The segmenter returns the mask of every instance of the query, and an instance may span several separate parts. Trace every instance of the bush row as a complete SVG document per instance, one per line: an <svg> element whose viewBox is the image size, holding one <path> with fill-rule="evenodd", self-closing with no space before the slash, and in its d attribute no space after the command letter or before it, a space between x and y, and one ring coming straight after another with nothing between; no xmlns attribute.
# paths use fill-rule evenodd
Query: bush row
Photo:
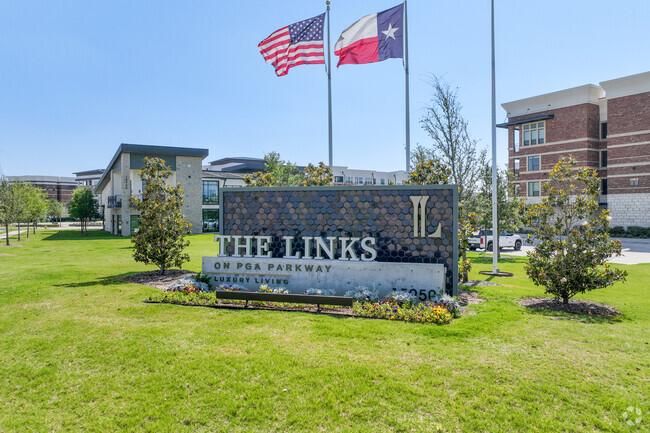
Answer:
<svg viewBox="0 0 650 433"><path fill-rule="evenodd" d="M627 228L620 226L615 226L610 228L610 236L614 237L635 238L650 238L650 227L632 226L628 226Z"/></svg>

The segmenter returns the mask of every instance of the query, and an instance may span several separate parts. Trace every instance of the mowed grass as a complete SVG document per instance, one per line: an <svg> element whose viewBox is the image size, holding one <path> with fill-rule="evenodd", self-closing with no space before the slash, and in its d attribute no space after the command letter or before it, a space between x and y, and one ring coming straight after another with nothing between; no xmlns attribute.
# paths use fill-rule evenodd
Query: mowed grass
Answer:
<svg viewBox="0 0 650 433"><path fill-rule="evenodd" d="M338 317L298 312L217 309L142 303L156 289L122 282L120 275L152 269L132 261L130 240L91 230L85 240L78 231L39 230L19 247L0 248L0 280L0 432L90 431L213 432L303 432L556 431L630 431L622 416L628 406L643 410L641 429L649 427L649 295L650 265L620 266L629 271L628 282L579 297L610 304L624 314L609 319L526 310L514 301L519 298L544 294L524 277L522 258L502 258L499 268L515 273L516 277L492 279L505 285L479 288L487 302L468 308L471 312L445 326ZM217 254L212 234L191 236L189 269L199 272L203 255ZM491 269L491 257L476 253L473 278L487 278L476 271Z"/></svg>

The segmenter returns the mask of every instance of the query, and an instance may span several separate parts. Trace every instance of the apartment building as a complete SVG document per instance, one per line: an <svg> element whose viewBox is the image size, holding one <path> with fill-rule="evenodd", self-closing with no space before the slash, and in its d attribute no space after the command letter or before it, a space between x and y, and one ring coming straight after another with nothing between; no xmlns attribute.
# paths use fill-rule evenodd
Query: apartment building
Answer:
<svg viewBox="0 0 650 433"><path fill-rule="evenodd" d="M77 186L74 178L70 177L52 176L27 175L25 176L7 176L7 179L11 182L16 182L29 183L43 190L46 195L46 199L51 200L56 200L64 204L67 204L71 201L73 193Z"/></svg>
<svg viewBox="0 0 650 433"><path fill-rule="evenodd" d="M517 176L516 190L530 202L540 202L542 193L541 186L559 157L572 155L580 165L596 169L601 179L600 205L611 210L612 225L629 226L650 226L650 72L602 82L597 85L590 84L501 104L507 113L508 121L496 126L508 129L508 166Z"/></svg>
<svg viewBox="0 0 650 433"><path fill-rule="evenodd" d="M180 183L185 194L182 210L186 220L192 225L192 233L201 233L203 224L201 200L202 188L202 161L208 154L208 150L204 149L128 144L121 144L95 187L95 193L101 196L100 206L104 209L104 229L114 234L129 236L138 225L139 214L130 204L130 197L135 196L140 196L144 189L144 184L139 174L139 170L143 167L145 157L158 157L164 159L166 163L172 170L172 175L166 180L171 186Z"/></svg>

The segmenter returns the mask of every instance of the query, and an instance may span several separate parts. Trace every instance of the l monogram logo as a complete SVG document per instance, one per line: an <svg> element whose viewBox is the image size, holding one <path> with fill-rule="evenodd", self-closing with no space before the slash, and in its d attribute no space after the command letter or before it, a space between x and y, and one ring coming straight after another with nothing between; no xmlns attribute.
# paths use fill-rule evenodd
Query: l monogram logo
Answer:
<svg viewBox="0 0 650 433"><path fill-rule="evenodd" d="M414 210L413 216L414 228L414 237L426 237L426 204L430 196L411 196L410 199L413 204ZM439 223L435 232L427 237L431 238L441 238L441 223Z"/></svg>

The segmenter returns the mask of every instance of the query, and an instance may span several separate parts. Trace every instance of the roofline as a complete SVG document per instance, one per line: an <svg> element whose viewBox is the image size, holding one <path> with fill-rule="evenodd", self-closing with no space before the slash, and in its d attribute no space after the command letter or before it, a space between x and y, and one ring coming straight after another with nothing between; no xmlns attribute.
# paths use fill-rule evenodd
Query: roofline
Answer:
<svg viewBox="0 0 650 433"><path fill-rule="evenodd" d="M506 130L509 126L518 125L519 125L531 122L536 122L536 121L552 119L554 118L554 114L547 114L545 115L537 116L524 119L520 119L520 120L497 124L496 127L502 128L506 128Z"/></svg>
<svg viewBox="0 0 650 433"><path fill-rule="evenodd" d="M96 193L102 191L104 186L103 184L110 173L112 167L119 156L123 152L133 153L137 154L150 153L165 155L188 156L201 156L203 160L209 153L208 149L196 148L190 148L167 146L121 143L104 172L100 178L95 188Z"/></svg>

